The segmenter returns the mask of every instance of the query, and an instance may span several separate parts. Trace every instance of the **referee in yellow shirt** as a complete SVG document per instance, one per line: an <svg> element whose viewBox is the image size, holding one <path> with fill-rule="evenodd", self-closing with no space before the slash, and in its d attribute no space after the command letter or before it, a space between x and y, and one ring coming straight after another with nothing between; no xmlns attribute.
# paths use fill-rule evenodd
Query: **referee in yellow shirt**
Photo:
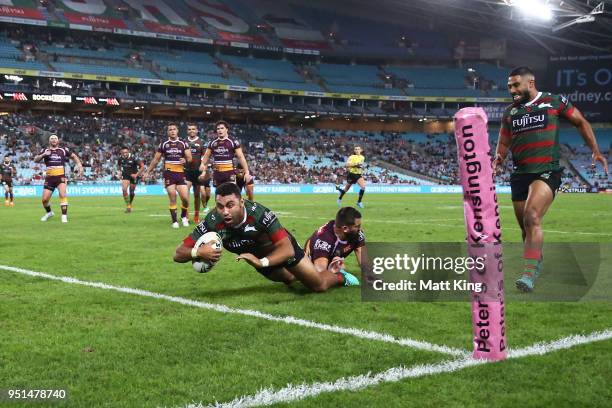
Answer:
<svg viewBox="0 0 612 408"><path fill-rule="evenodd" d="M336 185L336 188L339 192L339 196L337 202L339 207L341 207L343 197L353 184L358 184L360 188L359 193L359 197L357 203L357 207L363 208L362 200L365 190L366 183L363 177L364 157L362 154L362 150L360 146L354 146L354 154L348 157L346 165L347 171L347 182L343 190L340 185Z"/></svg>

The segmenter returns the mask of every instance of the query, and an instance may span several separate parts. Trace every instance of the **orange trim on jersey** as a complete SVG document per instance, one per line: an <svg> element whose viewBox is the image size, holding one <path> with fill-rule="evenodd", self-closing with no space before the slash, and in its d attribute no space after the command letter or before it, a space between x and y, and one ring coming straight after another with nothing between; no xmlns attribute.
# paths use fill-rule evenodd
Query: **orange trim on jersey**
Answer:
<svg viewBox="0 0 612 408"><path fill-rule="evenodd" d="M62 176L66 173L64 173L64 168L51 168L46 170L46 175L49 176Z"/></svg>
<svg viewBox="0 0 612 408"><path fill-rule="evenodd" d="M233 164L229 163L231 164L215 164L214 167L215 170L224 172L226 171L230 171L234 170L234 168Z"/></svg>
<svg viewBox="0 0 612 408"><path fill-rule="evenodd" d="M182 173L184 172L184 168L183 164L179 164L165 163L165 169L174 172L178 172Z"/></svg>

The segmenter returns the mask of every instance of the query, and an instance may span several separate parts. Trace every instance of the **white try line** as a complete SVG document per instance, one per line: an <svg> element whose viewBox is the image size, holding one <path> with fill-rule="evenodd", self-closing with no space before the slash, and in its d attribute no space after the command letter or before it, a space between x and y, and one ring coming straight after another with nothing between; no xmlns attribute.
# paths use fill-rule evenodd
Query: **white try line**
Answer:
<svg viewBox="0 0 612 408"><path fill-rule="evenodd" d="M185 305L224 313L241 315L258 318L270 321L278 322L312 328L335 333L353 336L361 339L379 341L416 349L464 357L468 355L467 351L408 338L398 338L388 334L369 331L357 328L344 327L311 321L291 316L278 316L254 310L235 308L220 304L215 304L174 296L157 293L139 289L109 285L104 283L85 281L70 277L58 276L0 264L0 270L4 270L57 281L136 295L146 297L164 300Z"/></svg>
<svg viewBox="0 0 612 408"><path fill-rule="evenodd" d="M493 363L492 361L465 358L433 364L419 365L411 367L394 367L379 373L347 377L343 377L331 382L317 382L309 384L304 383L296 385L290 384L283 388L277 390L266 388L252 395L238 397L228 402L205 405L201 403L187 405L182 408L242 408L262 406L296 401L326 393L345 391L354 391L384 383L395 382L410 378L415 378L444 373L449 373L473 366ZM525 348L509 351L508 358L517 358L529 356L542 355L584 344L612 339L612 330L608 329L586 335L575 335L550 342L544 342Z"/></svg>

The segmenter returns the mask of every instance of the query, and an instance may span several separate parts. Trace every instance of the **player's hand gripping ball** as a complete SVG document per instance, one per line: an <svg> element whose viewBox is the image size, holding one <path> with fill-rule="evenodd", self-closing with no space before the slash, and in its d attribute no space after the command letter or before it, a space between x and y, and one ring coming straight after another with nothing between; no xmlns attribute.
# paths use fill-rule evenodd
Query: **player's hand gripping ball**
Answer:
<svg viewBox="0 0 612 408"><path fill-rule="evenodd" d="M222 240L218 233L214 232L207 232L199 238L196 242L194 247L198 248L203 245L210 243L213 248L217 250L222 250L223 247ZM210 263L197 259L192 261L192 265L195 271L199 273L205 273L209 271L213 268L216 263Z"/></svg>

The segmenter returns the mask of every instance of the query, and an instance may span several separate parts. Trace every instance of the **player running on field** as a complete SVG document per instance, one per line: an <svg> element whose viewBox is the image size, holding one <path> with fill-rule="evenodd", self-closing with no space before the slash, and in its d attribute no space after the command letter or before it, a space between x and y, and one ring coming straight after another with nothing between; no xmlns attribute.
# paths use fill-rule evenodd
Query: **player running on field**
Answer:
<svg viewBox="0 0 612 408"><path fill-rule="evenodd" d="M15 167L11 161L11 157L7 155L0 166L0 174L1 182L5 191L5 206L14 206L13 182L13 178L17 176L17 171Z"/></svg>
<svg viewBox="0 0 612 408"><path fill-rule="evenodd" d="M336 188L339 192L339 196L337 201L339 208L342 204L342 199L351 187L354 184L358 184L360 188L357 204L358 207L363 208L362 201L366 185L363 175L364 162L365 158L362 154L362 150L360 146L354 146L354 154L348 157L346 165L347 173L346 179L347 178L345 186L343 190L340 185L336 185Z"/></svg>
<svg viewBox="0 0 612 408"><path fill-rule="evenodd" d="M216 138L209 142L200 166L200 172L204 172L211 156L214 158L213 171L213 185L216 187L226 182L236 182L236 177L234 163L234 157L238 158L247 178L250 176L247 163L239 141L228 136L229 126L227 122L220 121L215 124Z"/></svg>
<svg viewBox="0 0 612 408"><path fill-rule="evenodd" d="M356 277L344 271L333 273L327 269L319 272L290 233L281 225L277 217L272 211L258 203L243 199L236 184L227 181L216 189L216 210L209 213L205 218L175 251L174 261L183 263L196 259L211 263L218 262L222 252L207 244L198 248L193 259L192 249L199 237L210 231L215 231L221 236L224 248L238 255L235 260L244 260L269 280L290 284L297 280L313 291L321 292L335 286L351 286L360 284Z"/></svg>
<svg viewBox="0 0 612 408"><path fill-rule="evenodd" d="M174 122L167 125L167 131L168 139L159 145L152 161L144 173L144 177L148 178L150 173L155 168L162 157L164 158L164 183L169 199L169 209L172 221L172 228L179 228L177 217L177 192L180 197L182 203L181 220L184 227L189 226L188 216L189 198L189 192L186 185L184 170L184 164L191 162L192 158L190 149L185 142L179 139L178 134L178 127Z"/></svg>
<svg viewBox="0 0 612 408"><path fill-rule="evenodd" d="M142 160L139 160L130 153L127 147L123 146L120 151L120 156L117 163L118 169L118 175L120 178L122 185L122 192L126 207L125 213L130 213L132 210L132 205L135 195L136 186L138 182L138 178L144 170L144 164Z"/></svg>
<svg viewBox="0 0 612 408"><path fill-rule="evenodd" d="M83 168L80 159L76 154L66 147L61 147L59 139L57 135L53 134L49 136L49 145L33 158L36 163L44 161L46 168L46 173L43 190L42 199L42 204L46 212L41 221L45 222L54 215L49 202L54 191L57 187L59 196L62 214L61 219L62 224L68 222L67 214L68 204L66 192L67 184L64 167L69 158L75 162L75 166L77 177L83 176Z"/></svg>
<svg viewBox="0 0 612 408"><path fill-rule="evenodd" d="M543 239L542 220L553 201L561 182L559 131L559 123L562 118L574 125L592 151L593 167L598 160L603 165L604 171L608 172L607 160L600 152L592 129L589 123L583 116L565 97L544 92L540 92L536 89L534 73L528 67L518 67L511 72L508 79L508 88L514 102L508 107L503 115L495 159L496 170L501 167L509 151L511 151L514 168L510 181L512 198L515 215L522 232L524 244L524 268L522 276L516 281L517 288L522 291L529 292L533 290L535 281L541 273Z"/></svg>

